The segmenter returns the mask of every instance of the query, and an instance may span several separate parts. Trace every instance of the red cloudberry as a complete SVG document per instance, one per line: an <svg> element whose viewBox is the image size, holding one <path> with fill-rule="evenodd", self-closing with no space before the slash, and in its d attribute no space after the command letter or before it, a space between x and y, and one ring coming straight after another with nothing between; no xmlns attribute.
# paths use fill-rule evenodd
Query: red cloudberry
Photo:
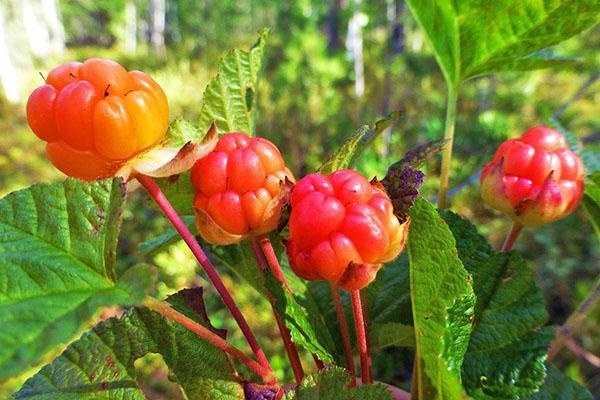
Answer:
<svg viewBox="0 0 600 400"><path fill-rule="evenodd" d="M305 176L293 187L290 198L291 211L289 222L290 236L286 243L286 249L291 267L297 275L308 280L326 280L348 290L361 289L371 282L384 262L394 259L404 247L409 221L401 224L394 214L391 201L381 186L371 183L357 172L350 170L339 170L328 176L316 173Z"/></svg>
<svg viewBox="0 0 600 400"><path fill-rule="evenodd" d="M168 105L166 97L159 85L147 75L139 71L129 71L114 61L94 58L83 62L69 62L56 67L49 73L45 83L32 92L26 107L28 122L34 133L47 143L46 149L51 162L65 174L88 181L113 175L129 160L155 145L164 137L168 126Z"/></svg>
<svg viewBox="0 0 600 400"><path fill-rule="evenodd" d="M508 215L516 222L524 226L535 226L557 220L571 213L578 205L583 195L584 177L584 167L578 156L569 149L562 134L545 126L536 126L526 131L521 138L508 140L501 144L490 163L484 167L481 174L482 196L485 202Z"/></svg>
<svg viewBox="0 0 600 400"><path fill-rule="evenodd" d="M196 213L196 225L200 234L208 241L215 244L227 244L236 242L244 238L269 232L277 226L286 194L284 188L286 180L292 181L293 177L276 146L266 139L258 137L249 137L242 133L233 132L223 135L218 141L214 149L194 164L191 173L191 179L195 190L194 205Z"/></svg>

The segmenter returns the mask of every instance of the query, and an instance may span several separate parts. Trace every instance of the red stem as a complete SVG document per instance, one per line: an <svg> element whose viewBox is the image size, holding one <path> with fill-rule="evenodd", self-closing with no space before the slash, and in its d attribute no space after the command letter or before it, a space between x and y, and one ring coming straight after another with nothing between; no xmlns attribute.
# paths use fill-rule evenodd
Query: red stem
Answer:
<svg viewBox="0 0 600 400"><path fill-rule="evenodd" d="M301 383L304 376L304 372L297 349L291 338L291 334L280 315L276 310L273 296L269 292L268 296L276 322L286 350L294 375L297 384ZM269 268L275 277L287 287L281 268L268 238L257 239L255 237L251 242L252 249L259 266L263 271ZM265 252L263 242L267 242L271 251Z"/></svg>
<svg viewBox="0 0 600 400"><path fill-rule="evenodd" d="M356 386L356 374L354 366L354 361L352 355L352 349L348 325L346 320L338 287L332 284L330 286L332 298L334 303L339 324L346 363L347 368L351 376L351 387Z"/></svg>
<svg viewBox="0 0 600 400"><path fill-rule="evenodd" d="M372 384L371 369L371 359L368 350L365 321L363 314L362 303L359 289L350 291L354 317L360 357L361 371L361 378L363 383L368 384Z"/></svg>
<svg viewBox="0 0 600 400"><path fill-rule="evenodd" d="M239 326L249 344L259 363L265 368L271 370L270 365L263 351L245 319L208 258L198 243L181 218L174 209L153 178L140 174L135 177L144 187L157 204L188 246L200 264Z"/></svg>
<svg viewBox="0 0 600 400"><path fill-rule="evenodd" d="M208 329L172 308L169 304L151 297L146 297L143 304L150 309L175 322L195 333L199 336L233 357L242 363L262 378L263 382L267 384L271 384L276 382L273 372L270 367L266 367L253 360L231 345L226 341Z"/></svg>
<svg viewBox="0 0 600 400"><path fill-rule="evenodd" d="M516 222L514 222L512 226L511 230L507 236L505 241L501 249L502 252L506 252L511 251L523 227L524 226Z"/></svg>

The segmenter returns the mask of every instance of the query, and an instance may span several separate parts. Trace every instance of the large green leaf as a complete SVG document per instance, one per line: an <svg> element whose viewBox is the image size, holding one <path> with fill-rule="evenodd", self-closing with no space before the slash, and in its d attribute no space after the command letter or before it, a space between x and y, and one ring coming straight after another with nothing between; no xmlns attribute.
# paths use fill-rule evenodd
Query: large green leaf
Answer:
<svg viewBox="0 0 600 400"><path fill-rule="evenodd" d="M366 400L391 400L392 396L384 385L379 384L371 385L364 385L357 387L349 388L350 377L346 371L340 368L333 367L306 377L295 391L288 392L283 398L285 400L353 400L357 399Z"/></svg>
<svg viewBox="0 0 600 400"><path fill-rule="evenodd" d="M160 353L169 369L171 378L180 384L189 399L212 399L235 400L243 398L243 390L236 381L227 357L219 350L193 333L149 310L142 308L129 310L122 318L113 318L101 323L68 348L61 356L26 382L16 395L16 399L33 399L37 400L52 399L144 399L143 395L136 385L135 360L149 353ZM201 323L208 323L178 295L170 299L175 308ZM194 297L201 297L201 293L195 293Z"/></svg>
<svg viewBox="0 0 600 400"><path fill-rule="evenodd" d="M548 365L548 374L543 385L537 393L521 398L524 400L554 400L558 399L581 400L592 400L593 398L589 391L587 390L578 383L574 381L564 374L553 365Z"/></svg>
<svg viewBox="0 0 600 400"><path fill-rule="evenodd" d="M261 67L264 47L269 30L263 30L257 42L248 52L238 49L231 50L220 62L217 75L210 82L205 90L199 121L199 132L207 132L214 121L218 130L222 132L241 131L251 135L254 130L253 116L255 107L258 78Z"/></svg>
<svg viewBox="0 0 600 400"><path fill-rule="evenodd" d="M441 219L432 204L419 198L411 210L411 224L407 247L410 263L410 284L417 356L415 369L417 386L417 392L412 395L419 399L460 399L464 397L460 373L462 361L468 344L475 299L469 277L457 255L455 240L445 222Z"/></svg>
<svg viewBox="0 0 600 400"><path fill-rule="evenodd" d="M554 330L548 327L543 327L548 317L543 296L535 283L532 271L518 253L496 253L471 223L446 210L442 214L456 238L459 257L473 278L473 286L477 299L475 310L474 327L463 365L463 384L470 394L477 398L485 398L486 395L503 398L517 398L531 393L541 386L545 376L545 360L548 347L554 336Z"/></svg>
<svg viewBox="0 0 600 400"><path fill-rule="evenodd" d="M528 70L542 68L562 63L566 60L539 52L589 28L599 21L600 0L547 0L533 1L511 0L486 1L470 0L407 0L410 8L432 45L436 58L449 85L457 88L462 81L478 75L510 70Z"/></svg>
<svg viewBox="0 0 600 400"><path fill-rule="evenodd" d="M104 306L138 304L152 285L153 273L143 265L129 270L117 281L115 277L115 252L121 217L124 188L120 180L116 179L86 183L70 179L62 183L37 185L11 194L0 200L0 381L16 376L50 358L81 333Z"/></svg>

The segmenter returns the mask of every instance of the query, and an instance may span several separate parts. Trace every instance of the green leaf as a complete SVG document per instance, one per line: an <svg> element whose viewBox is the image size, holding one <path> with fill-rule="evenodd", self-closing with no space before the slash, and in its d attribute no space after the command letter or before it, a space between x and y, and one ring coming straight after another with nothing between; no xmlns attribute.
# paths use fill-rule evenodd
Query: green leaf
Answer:
<svg viewBox="0 0 600 400"><path fill-rule="evenodd" d="M322 325L326 322L319 318L320 315L309 314L306 309L299 304L291 293L271 274L265 270L265 286L275 301L275 307L289 329L293 342L301 346L325 362L331 362L335 359L328 349L336 348L327 329L322 329Z"/></svg>
<svg viewBox="0 0 600 400"><path fill-rule="evenodd" d="M584 195L583 200L583 205L590 218L592 224L599 239L600 239L600 172L596 172L586 178Z"/></svg>
<svg viewBox="0 0 600 400"><path fill-rule="evenodd" d="M180 117L179 117L170 122L163 144L170 147L180 147L190 142L200 143L207 133L207 131L201 131L190 122Z"/></svg>
<svg viewBox="0 0 600 400"><path fill-rule="evenodd" d="M55 355L83 331L104 306L138 304L152 285L154 275L148 267L139 266L132 269L115 282L115 254L125 188L118 179L100 181L89 183L69 179L62 183L37 185L11 194L0 200L0 382L41 364Z"/></svg>
<svg viewBox="0 0 600 400"><path fill-rule="evenodd" d="M190 172L187 171L182 174L166 178L156 179L162 191L180 216L194 216L193 201L195 192L190 179Z"/></svg>
<svg viewBox="0 0 600 400"><path fill-rule="evenodd" d="M448 224L456 239L460 259L473 278L473 288L477 297L473 331L462 369L463 383L469 394L477 398L485 398L485 395L504 398L515 398L532 393L539 388L542 383L546 372L544 364L548 347L554 336L554 330L549 327L543 327L548 317L543 296L534 281L533 272L518 253L496 253L471 223L448 211L444 211L440 213Z"/></svg>
<svg viewBox="0 0 600 400"><path fill-rule="evenodd" d="M506 0L485 2L469 0L452 1L448 0L408 0L411 11L431 43L437 60L449 86L456 88L463 81L475 76L501 71L539 69L564 63L569 60L539 52L582 32L598 22L600 2L596 0L550 0L536 1Z"/></svg>
<svg viewBox="0 0 600 400"><path fill-rule="evenodd" d="M151 238L141 243L138 248L140 253L144 253L145 254L158 252L164 249L168 246L179 241L183 239L181 237L175 229L169 228L165 233ZM183 215L182 219L186 226L192 231L195 229L194 226L195 218L192 216Z"/></svg>
<svg viewBox="0 0 600 400"><path fill-rule="evenodd" d="M407 4L418 23L425 33L433 48L436 59L449 86L457 87L461 81L460 70L460 33L458 19L458 15L454 1L446 0L407 0ZM474 41L478 38L472 38Z"/></svg>
<svg viewBox="0 0 600 400"><path fill-rule="evenodd" d="M226 246L219 246L209 245L211 254L223 265L229 269L231 273L239 277L255 289L259 293L263 295L267 298L263 281L261 280L262 273L258 267L256 259L253 254L249 241L244 241L238 244Z"/></svg>
<svg viewBox="0 0 600 400"><path fill-rule="evenodd" d="M565 375L553 365L548 365L548 374L544 382L544 384L539 391L531 395L521 398L524 400L553 400L558 399L581 400L592 400L593 398L589 391Z"/></svg>
<svg viewBox="0 0 600 400"><path fill-rule="evenodd" d="M113 318L101 323L67 348L65 352L51 364L46 366L36 375L27 381L16 395L16 399L95 399L99 398L122 399L144 399L143 393L137 388L134 362L139 358L149 353L160 353L169 369L171 378L180 384L188 398L197 399L217 398L226 400L243 399L242 387L236 382L227 357L219 350L186 329L145 308L130 310L119 319ZM189 316L195 315L198 322L205 323L196 311L181 305L186 303L177 296L170 299L179 311Z"/></svg>
<svg viewBox="0 0 600 400"><path fill-rule="evenodd" d="M260 34L258 41L248 52L238 49L231 50L220 62L217 75L213 78L205 89L198 127L200 132L207 132L214 121L219 132L241 131L251 135L254 130L255 91L257 91L258 77L261 67L263 52L269 30L264 29Z"/></svg>
<svg viewBox="0 0 600 400"><path fill-rule="evenodd" d="M313 374L306 377L295 391L286 393L283 398L285 400L354 400L358 399L365 400L392 400L392 396L384 385L380 384L370 385L363 385L353 388L349 388L350 377L344 369L336 367L332 367L317 373Z"/></svg>
<svg viewBox="0 0 600 400"><path fill-rule="evenodd" d="M362 126L347 140L343 144L336 153L325 161L317 170L325 175L341 169L349 168L353 162L369 143L386 129L399 117L399 113L395 112L390 117L378 120L373 127Z"/></svg>
<svg viewBox="0 0 600 400"><path fill-rule="evenodd" d="M417 399L462 399L464 395L461 385L460 369L468 343L475 300L469 277L457 255L455 240L446 224L438 215L433 205L423 199L418 199L411 211L411 224L407 247L410 263L410 284L417 354L415 371L418 384Z"/></svg>
<svg viewBox="0 0 600 400"><path fill-rule="evenodd" d="M380 324L371 326L371 332L369 333L370 349L373 352L389 347L414 347L415 343L414 328L413 326L392 322Z"/></svg>

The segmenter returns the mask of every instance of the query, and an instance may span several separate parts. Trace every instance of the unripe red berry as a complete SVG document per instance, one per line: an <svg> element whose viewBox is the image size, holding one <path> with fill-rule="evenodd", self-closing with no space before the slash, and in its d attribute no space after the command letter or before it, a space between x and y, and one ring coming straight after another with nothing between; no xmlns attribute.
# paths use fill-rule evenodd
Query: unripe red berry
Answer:
<svg viewBox="0 0 600 400"><path fill-rule="evenodd" d="M213 150L195 163L191 172L191 179L195 190L194 205L196 216L196 225L199 232L204 239L214 244L231 244L250 236L267 233L277 226L286 194L285 185L286 181L293 181L293 177L276 146L266 139L258 137L249 137L242 133L235 132L222 135Z"/></svg>
<svg viewBox="0 0 600 400"><path fill-rule="evenodd" d="M286 249L290 264L297 275L308 280L326 280L348 290L361 289L371 282L384 262L394 259L404 247L409 221L401 224L394 214L391 201L381 186L371 183L357 172L350 170L339 170L328 176L316 173L305 176L293 187L290 198L291 211L289 222L290 236L286 243Z"/></svg>
<svg viewBox="0 0 600 400"><path fill-rule="evenodd" d="M521 138L508 140L501 144L490 163L483 168L481 175L482 197L490 206L507 214L516 222L524 226L535 226L555 221L571 213L578 205L583 195L584 181L584 167L579 157L569 149L562 134L545 126L536 126L525 132Z"/></svg>
<svg viewBox="0 0 600 400"><path fill-rule="evenodd" d="M146 74L138 71L128 71L116 62L103 59L89 59L83 63L71 62L63 64L50 71L45 84L34 90L30 96L26 108L29 125L36 135L47 142L46 150L51 162L65 174L88 181L114 175L126 162L160 142L168 129L168 105L166 97L159 85Z"/></svg>

